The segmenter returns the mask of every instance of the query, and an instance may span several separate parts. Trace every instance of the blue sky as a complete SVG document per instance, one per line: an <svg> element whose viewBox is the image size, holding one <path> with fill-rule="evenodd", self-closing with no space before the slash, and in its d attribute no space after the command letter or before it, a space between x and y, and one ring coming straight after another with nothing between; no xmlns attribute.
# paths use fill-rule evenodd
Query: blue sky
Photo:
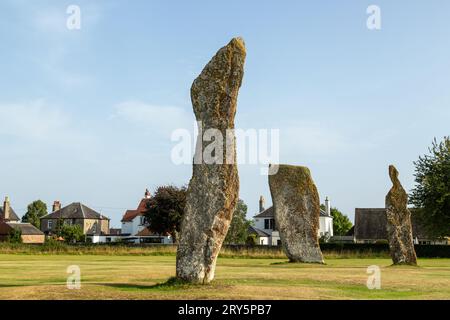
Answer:
<svg viewBox="0 0 450 320"><path fill-rule="evenodd" d="M432 140L449 134L450 105L450 25L448 21L450 6L448 1L278 1L69 1L0 1L0 169L0 195L9 195L16 210L23 215L27 204L36 199L43 199L50 206L54 199L66 204L79 200L111 217L113 226L118 226L123 210L136 207L147 186L152 190L163 183L186 184L191 176L191 166L171 164L171 132L178 128L192 129L194 120L189 94L191 83L216 51L236 35L246 40L247 56L245 75L239 98L236 126L240 128L280 129L280 162L309 166L322 200L328 195L334 205L353 218L354 207L381 207L390 186L387 168L390 163L397 165L402 183L409 191L413 186L414 160L426 151ZM241 197L249 205L249 217L256 212L260 194L271 203L267 177L259 175L260 166L240 165ZM381 7L382 29L374 32L366 28L366 9L371 3ZM81 8L81 30L66 29L67 7L73 3Z"/></svg>

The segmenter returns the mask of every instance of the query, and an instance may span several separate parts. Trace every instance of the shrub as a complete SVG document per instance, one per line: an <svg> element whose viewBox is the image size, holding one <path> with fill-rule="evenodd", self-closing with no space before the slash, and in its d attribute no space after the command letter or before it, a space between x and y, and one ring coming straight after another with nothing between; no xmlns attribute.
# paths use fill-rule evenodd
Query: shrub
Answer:
<svg viewBox="0 0 450 320"><path fill-rule="evenodd" d="M13 229L8 235L6 241L10 243L22 243L22 235L21 231L17 229Z"/></svg>

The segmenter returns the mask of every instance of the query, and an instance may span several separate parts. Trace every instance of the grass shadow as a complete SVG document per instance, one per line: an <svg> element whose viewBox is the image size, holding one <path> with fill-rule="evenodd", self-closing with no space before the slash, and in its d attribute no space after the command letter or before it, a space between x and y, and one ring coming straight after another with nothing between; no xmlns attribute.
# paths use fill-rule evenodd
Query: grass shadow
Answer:
<svg viewBox="0 0 450 320"><path fill-rule="evenodd" d="M272 265L291 265L308 266L325 266L328 264L324 263L320 263L306 262L297 262L287 261L283 261L281 262L274 262L269 264Z"/></svg>
<svg viewBox="0 0 450 320"><path fill-rule="evenodd" d="M423 268L420 265L416 264L417 265L405 263L401 263L399 264L392 264L387 266L387 268L405 268L403 267L412 268Z"/></svg>
<svg viewBox="0 0 450 320"><path fill-rule="evenodd" d="M98 285L102 285L119 289L130 290L167 290L186 289L198 287L204 288L210 286L210 284L206 285L198 284L193 284L175 277L170 277L167 281L150 285L126 283L103 283Z"/></svg>

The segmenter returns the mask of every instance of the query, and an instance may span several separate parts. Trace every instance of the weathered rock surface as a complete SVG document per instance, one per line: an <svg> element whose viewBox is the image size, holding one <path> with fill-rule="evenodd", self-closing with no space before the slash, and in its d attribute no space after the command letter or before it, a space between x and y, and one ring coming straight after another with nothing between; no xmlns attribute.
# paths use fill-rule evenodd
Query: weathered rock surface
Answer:
<svg viewBox="0 0 450 320"><path fill-rule="evenodd" d="M277 174L269 175L269 184L272 197L275 216L275 225L279 232L283 247L288 257L291 262L323 263L323 257L319 245L318 237L320 208L320 202L317 189L312 179L309 169L305 167L286 165L279 165Z"/></svg>
<svg viewBox="0 0 450 320"><path fill-rule="evenodd" d="M389 175L393 185L386 197L385 201L387 220L387 228L388 238L391 256L394 264L404 264L414 265L418 264L413 242L411 219L411 214L407 207L408 197L398 178L398 171L393 165L389 165Z"/></svg>
<svg viewBox="0 0 450 320"><path fill-rule="evenodd" d="M200 130L217 129L223 135L223 150L230 161L225 161L225 156L222 164L209 164L201 157L201 153L210 142L198 137L192 177L187 192L187 202L181 229L180 238L177 254L177 261L176 272L178 278L194 283L208 283L213 279L217 257L227 232L238 200L239 180L237 168L234 133L227 143L226 138L226 129L234 129L234 120L236 111L238 92L242 82L246 52L243 40L235 37L228 45L219 50L192 85L191 96L194 112L197 120L202 122Z"/></svg>

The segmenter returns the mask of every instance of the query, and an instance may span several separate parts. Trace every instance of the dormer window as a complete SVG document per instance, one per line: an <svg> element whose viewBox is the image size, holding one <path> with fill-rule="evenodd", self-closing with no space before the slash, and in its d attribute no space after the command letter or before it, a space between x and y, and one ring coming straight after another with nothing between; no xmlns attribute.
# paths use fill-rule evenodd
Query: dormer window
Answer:
<svg viewBox="0 0 450 320"><path fill-rule="evenodd" d="M265 219L264 222L264 229L269 230L274 230L275 228L275 220L273 219Z"/></svg>

